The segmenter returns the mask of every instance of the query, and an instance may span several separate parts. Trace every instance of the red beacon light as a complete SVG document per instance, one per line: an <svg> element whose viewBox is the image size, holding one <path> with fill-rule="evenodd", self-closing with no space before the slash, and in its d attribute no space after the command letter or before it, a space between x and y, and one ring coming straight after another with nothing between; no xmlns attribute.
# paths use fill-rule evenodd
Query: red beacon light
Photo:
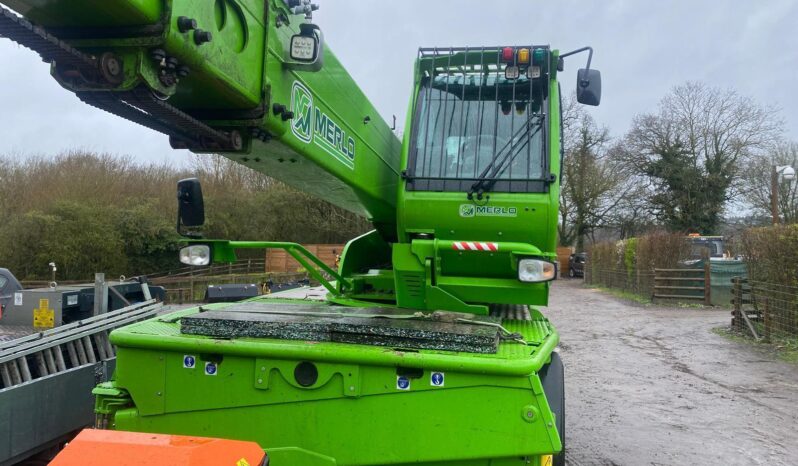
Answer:
<svg viewBox="0 0 798 466"><path fill-rule="evenodd" d="M501 56L502 62L509 63L510 63L514 62L515 54L515 50L511 47L504 47L501 51Z"/></svg>

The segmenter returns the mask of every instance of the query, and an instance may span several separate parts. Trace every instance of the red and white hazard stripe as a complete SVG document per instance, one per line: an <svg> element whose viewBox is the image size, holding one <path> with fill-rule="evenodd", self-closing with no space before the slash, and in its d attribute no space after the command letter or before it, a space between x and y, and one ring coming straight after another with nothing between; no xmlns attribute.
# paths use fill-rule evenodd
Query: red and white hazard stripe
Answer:
<svg viewBox="0 0 798 466"><path fill-rule="evenodd" d="M475 242L457 241L453 242L452 246L454 250L465 251L498 251L499 247L498 243L494 242Z"/></svg>

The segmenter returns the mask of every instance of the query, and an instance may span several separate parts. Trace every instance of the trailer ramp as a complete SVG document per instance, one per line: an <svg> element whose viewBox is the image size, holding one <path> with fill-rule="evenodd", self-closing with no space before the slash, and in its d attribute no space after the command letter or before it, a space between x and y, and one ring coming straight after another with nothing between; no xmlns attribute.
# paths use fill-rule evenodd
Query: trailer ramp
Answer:
<svg viewBox="0 0 798 466"><path fill-rule="evenodd" d="M26 327L0 326L0 466L12 465L52 448L68 440L82 428L94 423L94 398L91 391L98 383L109 380L115 367L116 351L107 337L111 330L155 316L164 306L160 303L150 300L42 332Z"/></svg>

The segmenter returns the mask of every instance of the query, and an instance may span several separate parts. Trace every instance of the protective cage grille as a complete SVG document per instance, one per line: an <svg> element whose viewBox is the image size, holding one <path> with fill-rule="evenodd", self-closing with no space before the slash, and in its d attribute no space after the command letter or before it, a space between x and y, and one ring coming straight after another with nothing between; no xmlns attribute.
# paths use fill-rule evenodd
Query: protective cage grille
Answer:
<svg viewBox="0 0 798 466"><path fill-rule="evenodd" d="M405 175L409 191L522 192L547 192L549 176L547 150L546 114L548 93L549 46L520 46L513 50L527 49L530 57L528 64L515 63L502 60L502 47L458 48L420 48L418 64L421 80L414 110L408 165ZM519 77L506 76L506 66L518 66Z"/></svg>

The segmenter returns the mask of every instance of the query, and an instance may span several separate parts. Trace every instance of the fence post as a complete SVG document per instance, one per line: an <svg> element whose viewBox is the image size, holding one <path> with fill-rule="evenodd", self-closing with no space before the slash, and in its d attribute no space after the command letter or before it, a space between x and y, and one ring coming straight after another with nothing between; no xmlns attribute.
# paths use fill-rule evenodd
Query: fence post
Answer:
<svg viewBox="0 0 798 466"><path fill-rule="evenodd" d="M704 297L705 305L710 306L712 305L711 300L711 268L710 261L711 260L707 259L704 264Z"/></svg>
<svg viewBox="0 0 798 466"><path fill-rule="evenodd" d="M741 277L735 277L732 279L733 285L733 306L732 317L733 315L732 324L733 327L741 327L742 298L741 285Z"/></svg>
<svg viewBox="0 0 798 466"><path fill-rule="evenodd" d="M764 331L764 339L769 342L771 333L771 319L769 305L769 297L765 296L763 301L763 309Z"/></svg>
<svg viewBox="0 0 798 466"><path fill-rule="evenodd" d="M106 313L108 309L108 286L105 280L105 273L95 273L94 299L93 314L95 316Z"/></svg>

